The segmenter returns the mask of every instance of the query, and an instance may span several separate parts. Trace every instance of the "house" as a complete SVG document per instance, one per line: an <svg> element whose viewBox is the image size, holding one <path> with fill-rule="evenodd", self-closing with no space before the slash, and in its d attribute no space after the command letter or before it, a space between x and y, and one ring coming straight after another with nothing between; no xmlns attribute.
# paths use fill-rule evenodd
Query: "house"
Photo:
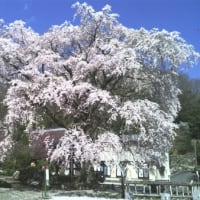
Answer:
<svg viewBox="0 0 200 200"><path fill-rule="evenodd" d="M65 130L67 129L61 128L56 128L54 129L46 129L35 131L30 134L30 147L31 157L36 160L42 159L46 159L47 157L47 151L45 141L50 140L54 140L55 145L55 147L61 137L65 134Z"/></svg>
<svg viewBox="0 0 200 200"><path fill-rule="evenodd" d="M170 175L169 156L167 153L165 162L161 168L159 169L154 166L149 166L147 165L141 168L134 166L129 163L126 167L126 180L129 181L170 181ZM55 129L51 129L36 131L31 134L35 136L31 138L33 138L31 141L30 145L32 157L36 159L46 159L47 155L47 151L45 148L45 140L48 139L53 139L56 147L56 145L61 137L65 134L65 129L63 128L59 128ZM110 152L101 152L101 156L102 162L98 165L95 166L95 171L100 172L104 175L105 179L109 182L119 182L120 178L121 178L122 172L120 167L114 167L106 166L104 157L108 155L111 156ZM73 164L73 168L72 170L72 165L68 167L70 168L65 169L65 174L68 175L71 173L74 175L79 174L78 171L79 170L76 164ZM137 138L136 135L128 135L122 139L130 144L136 142ZM130 157L131 157L129 152L127 152L125 156L127 161Z"/></svg>
<svg viewBox="0 0 200 200"><path fill-rule="evenodd" d="M44 129L31 132L30 137L30 146L29 144L30 152L31 156L33 160L46 160L48 155L47 156L46 142L49 141L53 141L53 146L56 147L61 137L64 136L66 129L64 128L55 128L53 129ZM73 169L69 169L71 168L70 165L68 169L60 169L61 173L65 173L63 174L68 175L71 173L73 175L78 175L81 168L74 163L73 165ZM56 173L59 171L58 168L58 166L55 167L57 172Z"/></svg>
<svg viewBox="0 0 200 200"><path fill-rule="evenodd" d="M171 172L170 167L169 155L170 154L166 153L166 157L162 167L158 168L155 166L150 166L147 164L145 165L141 168L135 166L130 163L127 162L126 169L126 180L129 181L137 182L142 181L170 181ZM103 163L99 166L98 166L96 170L98 171L100 170L105 175L106 179L107 180L111 182L114 181L118 181L121 176L121 167L115 167L109 168L111 167L107 166L102 162ZM125 143L131 147L131 145L133 145L137 144L138 140L138 138L137 134L130 134L128 135L124 135L122 139ZM128 151L127 152L126 151L123 159L128 160L132 157ZM103 154L102 159L102 161L104 156ZM101 153L104 154L104 152Z"/></svg>
<svg viewBox="0 0 200 200"><path fill-rule="evenodd" d="M144 167L140 168L137 167L130 164L127 164L126 169L126 181L134 182L147 181L156 181L161 182L166 181L170 181L170 171L169 160L169 156L167 153L165 162L161 168L159 169L154 166L150 166L146 165ZM102 161L100 165L95 167L95 170L98 171L102 172L105 177L105 179L106 181L111 183L115 182L119 182L120 179L122 175L122 172L120 167L112 167L106 166L106 164Z"/></svg>

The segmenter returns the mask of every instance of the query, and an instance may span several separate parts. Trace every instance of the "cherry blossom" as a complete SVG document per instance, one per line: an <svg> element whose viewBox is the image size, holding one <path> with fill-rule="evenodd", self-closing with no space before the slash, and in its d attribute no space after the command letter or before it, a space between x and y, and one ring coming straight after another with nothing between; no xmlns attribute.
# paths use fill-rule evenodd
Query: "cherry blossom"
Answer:
<svg viewBox="0 0 200 200"><path fill-rule="evenodd" d="M60 25L55 25L42 35L37 34L22 21L17 21L7 25L3 24L0 28L0 52L1 74L2 80L7 81L9 88L4 102L8 109L5 121L8 125L11 132L16 121L24 125L27 131L31 131L35 128L45 128L44 117L48 116L54 123L58 127L66 128L66 133L55 149L51 149L51 140L47 146L49 150L49 159L53 162L66 162L70 155L70 146L75 149L74 156L75 160L97 162L102 156L96 151L102 148L106 151L107 147L112 153L112 157L103 156L106 162L118 163L127 157L136 165L143 163L161 164L170 148L175 135L176 124L174 120L180 109L180 104L178 98L180 91L176 82L179 72L185 65L190 66L196 63L199 55L178 33L155 29L149 30L142 28L138 30L128 28L119 23L117 19L118 15L111 12L111 7L107 5L100 11L96 12L93 8L85 3L77 3L72 7L76 8L75 18L78 22L74 25L67 21ZM135 138L131 148L125 139L128 135Z"/></svg>
<svg viewBox="0 0 200 200"><path fill-rule="evenodd" d="M12 148L14 144L14 142L12 138L12 135L8 134L5 134L1 141L0 142L0 155L1 155L0 159L0 163L2 163L10 153L12 150Z"/></svg>

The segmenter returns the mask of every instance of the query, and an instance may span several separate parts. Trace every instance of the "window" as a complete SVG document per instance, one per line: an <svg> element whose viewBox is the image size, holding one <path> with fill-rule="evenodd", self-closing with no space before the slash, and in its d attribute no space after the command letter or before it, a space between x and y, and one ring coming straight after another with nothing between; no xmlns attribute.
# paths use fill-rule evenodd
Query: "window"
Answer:
<svg viewBox="0 0 200 200"><path fill-rule="evenodd" d="M116 172L116 177L121 177L122 173L121 168L118 166L117 165Z"/></svg>
<svg viewBox="0 0 200 200"><path fill-rule="evenodd" d="M138 169L138 178L143 178L148 179L149 177L149 169L147 168L142 168Z"/></svg>
<svg viewBox="0 0 200 200"><path fill-rule="evenodd" d="M76 176L80 174L80 170L81 166L80 168L80 163L70 162L72 163L69 163L64 172L65 175L75 175Z"/></svg>
<svg viewBox="0 0 200 200"><path fill-rule="evenodd" d="M143 178L143 169L139 169L138 172L138 178Z"/></svg>
<svg viewBox="0 0 200 200"><path fill-rule="evenodd" d="M144 168L143 170L143 174L144 178L149 178L149 169L148 168Z"/></svg>
<svg viewBox="0 0 200 200"><path fill-rule="evenodd" d="M111 168L108 166L102 161L100 165L97 169L97 171L102 172L103 175L106 176L111 176Z"/></svg>

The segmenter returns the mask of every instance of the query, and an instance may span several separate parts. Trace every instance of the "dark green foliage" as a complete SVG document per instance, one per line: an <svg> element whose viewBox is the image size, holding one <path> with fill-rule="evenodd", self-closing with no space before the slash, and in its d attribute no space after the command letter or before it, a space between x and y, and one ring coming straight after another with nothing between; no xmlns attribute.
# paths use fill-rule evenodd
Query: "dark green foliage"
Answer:
<svg viewBox="0 0 200 200"><path fill-rule="evenodd" d="M197 164L200 165L200 141L198 140L196 140L196 152L197 160Z"/></svg>
<svg viewBox="0 0 200 200"><path fill-rule="evenodd" d="M31 158L27 146L21 145L21 147L19 142L15 147L13 153L8 157L7 158L3 164L2 167L7 173L8 175L12 175L16 170L24 169L23 168L28 166L30 164Z"/></svg>
<svg viewBox="0 0 200 200"><path fill-rule="evenodd" d="M20 171L19 180L23 183L27 183L29 179L30 180L33 179L34 175L37 171L38 170L34 167L29 167L25 168L21 170Z"/></svg>
<svg viewBox="0 0 200 200"><path fill-rule="evenodd" d="M7 158L2 165L2 169L5 171L5 175L14 175L12 174L16 171L15 164L15 160L10 159L12 158Z"/></svg>
<svg viewBox="0 0 200 200"><path fill-rule="evenodd" d="M13 135L13 139L15 142L15 144L12 150L12 152L7 158L3 164L2 167L9 175L12 175L16 170L20 170L29 166L30 162L31 162L31 158L29 150L29 143L28 134L22 130L25 128L18 125L17 124L15 132Z"/></svg>
<svg viewBox="0 0 200 200"><path fill-rule="evenodd" d="M192 140L192 135L191 135L189 127L187 123L181 123L179 124L180 128L177 131L177 135L176 139L174 143L174 151L175 149L177 153L182 155L187 153L189 152L193 152L193 148L194 149L192 145L191 138Z"/></svg>
<svg viewBox="0 0 200 200"><path fill-rule="evenodd" d="M188 93L183 93L180 97L181 104L182 108L177 119L178 121L187 122L189 126L192 138L199 139L200 139L200 95L198 94L194 94L190 92L186 92Z"/></svg>
<svg viewBox="0 0 200 200"><path fill-rule="evenodd" d="M96 188L98 184L98 179L95 172L93 167L90 167L87 178L86 182L89 188Z"/></svg>
<svg viewBox="0 0 200 200"><path fill-rule="evenodd" d="M191 80L187 77L182 75L179 80L179 86L182 91L182 93L179 97L179 98L181 105L181 110L178 115L176 121L180 126L180 128L177 132L177 136L175 141L174 143L174 147L176 150L178 154L184 154L190 152L194 152L194 148L192 145L192 139L200 139L200 92L199 94L200 89L198 88L199 84L198 80Z"/></svg>
<svg viewBox="0 0 200 200"><path fill-rule="evenodd" d="M0 187L7 188L11 188L12 187L11 184L6 182L7 181L1 180L0 181Z"/></svg>
<svg viewBox="0 0 200 200"><path fill-rule="evenodd" d="M85 164L83 164L81 169L80 172L79 180L78 178L79 183L84 183L82 184L86 183L87 179L87 174L88 176L87 169L87 168Z"/></svg>
<svg viewBox="0 0 200 200"><path fill-rule="evenodd" d="M198 94L200 94L200 79L192 79L191 81L192 89L193 93Z"/></svg>
<svg viewBox="0 0 200 200"><path fill-rule="evenodd" d="M41 116L41 119L39 123L40 126L43 126L47 128L54 128L61 127L66 128L71 125L71 124L73 121L73 117L71 116L65 116L65 114L61 111L60 110L57 106L53 104L49 105L48 104L43 108L40 107L40 105L37 109L38 114ZM34 127L32 128L36 128L38 127Z"/></svg>
<svg viewBox="0 0 200 200"><path fill-rule="evenodd" d="M43 170L41 169L43 168L37 167L32 167L30 166L26 168L20 170L19 180L24 184L25 184L36 186L40 186L40 188L43 184L44 180L44 175L45 171Z"/></svg>
<svg viewBox="0 0 200 200"><path fill-rule="evenodd" d="M182 93L179 97L179 98L181 105L182 108L178 115L177 119L175 120L179 123L180 122L187 122L189 126L189 130L191 134L191 137L195 139L200 139L200 93L198 93L199 89L194 87L196 87L195 83L194 85L194 80L190 80L186 77L185 76L181 76L180 79L180 87L182 91Z"/></svg>

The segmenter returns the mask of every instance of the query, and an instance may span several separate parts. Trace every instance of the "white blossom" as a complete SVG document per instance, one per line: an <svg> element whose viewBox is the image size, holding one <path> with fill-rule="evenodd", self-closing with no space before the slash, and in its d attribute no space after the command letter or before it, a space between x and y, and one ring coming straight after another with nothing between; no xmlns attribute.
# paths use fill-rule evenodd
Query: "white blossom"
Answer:
<svg viewBox="0 0 200 200"><path fill-rule="evenodd" d="M118 15L111 13L111 7L107 5L98 13L90 6L85 3L76 3L73 7L77 9L75 16L80 16L80 24L74 25L69 22L53 26L47 32L42 35L37 34L21 21L17 21L0 27L0 49L1 79L10 85L4 102L8 108L8 112L5 121L9 126L11 131L16 121L24 125L28 132L35 127L44 126L43 119L47 115L59 126L66 128L66 133L60 141L55 150L51 148L52 141L48 141L50 161L55 162L63 161L66 166L71 152L70 147L74 149L74 160L97 162L101 159L97 151L102 148L110 148L113 158L104 156L106 162L117 163L123 160L121 155L127 155L134 164L149 162L163 162L166 153L170 148L175 135L176 124L174 120L180 109L180 104L178 98L180 91L176 82L179 70L186 64L190 66L195 63L199 55L178 33L155 29L149 30L142 28L138 30L128 28L119 23L117 19ZM137 143L127 150L128 144L123 143L123 135L137 135Z"/></svg>
<svg viewBox="0 0 200 200"><path fill-rule="evenodd" d="M9 135L5 134L5 135L1 141L0 142L0 155L1 155L0 159L0 163L2 163L6 158L8 154L9 156L10 151L11 152L14 142L12 138L12 135Z"/></svg>

